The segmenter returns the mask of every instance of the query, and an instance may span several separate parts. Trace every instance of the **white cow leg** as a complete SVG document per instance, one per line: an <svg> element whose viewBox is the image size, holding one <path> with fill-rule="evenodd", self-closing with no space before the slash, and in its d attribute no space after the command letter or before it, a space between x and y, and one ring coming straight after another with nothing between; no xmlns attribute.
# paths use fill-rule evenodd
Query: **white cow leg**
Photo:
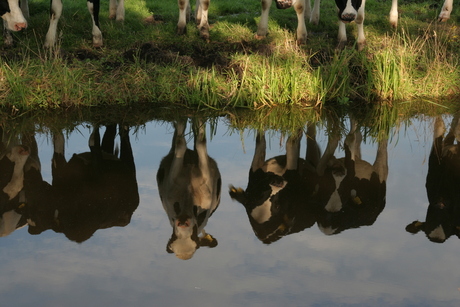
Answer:
<svg viewBox="0 0 460 307"><path fill-rule="evenodd" d="M298 23L296 37L297 35L297 43L300 44L305 44L307 39L307 32L305 22L305 14L304 16L305 8L305 1L307 0L297 0L294 4L294 8L297 14Z"/></svg>
<svg viewBox="0 0 460 307"><path fill-rule="evenodd" d="M310 16L309 16L311 25L312 24L317 25L319 24L320 14L320 0L315 0L314 3L313 10ZM309 2L310 4L310 0L306 0L308 4Z"/></svg>
<svg viewBox="0 0 460 307"><path fill-rule="evenodd" d="M44 47L49 48L55 45L56 41L56 37L57 29L58 22L62 13L62 1L60 0L52 0L51 5L50 19L50 23L48 31L46 35L44 46Z"/></svg>
<svg viewBox="0 0 460 307"><path fill-rule="evenodd" d="M204 39L209 39L209 31L208 14L208 10L210 2L210 0L197 0L196 15L196 20L198 24L198 28L200 33L200 37Z"/></svg>
<svg viewBox="0 0 460 307"><path fill-rule="evenodd" d="M346 25L345 23L339 20L338 24L339 28L338 33L338 48L342 49L343 48L344 48L347 42Z"/></svg>
<svg viewBox="0 0 460 307"><path fill-rule="evenodd" d="M92 18L93 28L92 26L93 46L97 48L103 46L103 44L102 33L99 27L99 23L97 18L99 18L99 7L97 7L97 12L95 9L95 5L91 2L87 1L87 6Z"/></svg>
<svg viewBox="0 0 460 307"><path fill-rule="evenodd" d="M445 0L445 1L441 9L441 11L438 18L438 21L443 22L444 22L451 18L450 17L452 11L453 5L453 0Z"/></svg>
<svg viewBox="0 0 460 307"><path fill-rule="evenodd" d="M261 38L266 37L268 32L268 22L269 12L272 2L272 0L261 0L262 9L260 23L259 21L258 29L256 34L256 38L260 39Z"/></svg>
<svg viewBox="0 0 460 307"><path fill-rule="evenodd" d="M366 41L364 31L365 8L365 0L363 0L361 6L358 11L358 14L355 21L357 25L358 35L357 41L358 45L358 50L360 51L364 48Z"/></svg>
<svg viewBox="0 0 460 307"><path fill-rule="evenodd" d="M186 33L186 26L190 3L189 4L189 0L178 0L179 12L179 18L177 26L177 33L178 35L182 35Z"/></svg>
<svg viewBox="0 0 460 307"><path fill-rule="evenodd" d="M109 18L112 19L116 19L116 21L124 21L125 13L124 0L114 0L110 0L109 7Z"/></svg>
<svg viewBox="0 0 460 307"><path fill-rule="evenodd" d="M390 25L395 28L397 27L398 21L398 0L392 0L392 5L390 11L389 17Z"/></svg>

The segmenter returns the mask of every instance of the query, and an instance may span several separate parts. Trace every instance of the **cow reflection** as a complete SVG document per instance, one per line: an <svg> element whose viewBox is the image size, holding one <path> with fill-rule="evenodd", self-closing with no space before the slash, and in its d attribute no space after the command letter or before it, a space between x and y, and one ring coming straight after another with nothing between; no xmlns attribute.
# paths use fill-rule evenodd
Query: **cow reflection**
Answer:
<svg viewBox="0 0 460 307"><path fill-rule="evenodd" d="M230 194L231 198L241 203L245 208L251 225L258 239L267 244L274 242L286 235L301 231L314 225L315 221L314 208L312 201L314 193L314 186L309 183L308 179L314 175L315 170L310 160L318 157L317 147L313 138L307 137L307 153L305 159L300 158L300 141L304 133L300 129L286 140L286 155L277 156L266 160L266 141L264 132L257 133L255 152L249 172L249 178L246 190L230 186ZM314 133L314 126L310 126L307 135Z"/></svg>
<svg viewBox="0 0 460 307"><path fill-rule="evenodd" d="M209 218L217 208L220 202L221 186L221 177L216 162L208 156L206 143L205 126L199 119L192 119L192 126L194 141L194 150L187 149L185 137L186 120L177 121L174 125L175 129L171 150L162 160L157 175L157 182L162 203L174 231L167 245L167 251L175 254L178 258L186 260L191 258L200 246L216 247L218 241L204 231L205 227Z"/></svg>
<svg viewBox="0 0 460 307"><path fill-rule="evenodd" d="M334 154L340 141L340 132L331 123L327 146L322 155L316 139L316 127L312 124L307 127L307 147L305 159L300 158L300 140L303 134L301 130L289 137L286 143L286 154L265 160L266 142L263 132L257 135L255 152L249 174L247 190L230 186L230 196L245 206L251 225L257 237L263 242L268 244L278 240L285 235L301 231L312 226L316 222L325 235L335 234L349 228L354 228L364 225L371 225L384 208L385 200L386 180L388 171L387 160L387 138L379 142L376 159L373 165L361 159L360 146L362 137L356 123L352 121L350 132L344 141L345 157L340 159L335 158Z"/></svg>
<svg viewBox="0 0 460 307"><path fill-rule="evenodd" d="M3 237L8 235L17 229L27 225L26 216L23 214L25 209L26 195L24 189L24 175L34 169L40 171L40 164L38 158L38 154L37 145L33 134L24 133L20 136L13 136L6 132L0 126L0 236Z"/></svg>
<svg viewBox="0 0 460 307"><path fill-rule="evenodd" d="M376 157L373 164L363 160L361 156L361 149L362 135L356 121L351 118L350 123L350 131L345 139L344 144L345 157L338 159L332 157L327 160L324 171L319 166L318 188L319 186L317 197L321 207L319 211L317 224L322 232L327 235L336 234L348 229L372 225L385 207L386 187L386 182L388 174L387 136L383 136L378 142Z"/></svg>
<svg viewBox="0 0 460 307"><path fill-rule="evenodd" d="M414 221L406 227L407 231L414 234L422 230L430 241L438 243L444 243L450 236L455 235L460 238L460 123L458 115L453 118L448 134L444 136L446 130L444 122L441 117L436 117L434 127L434 134L433 143L429 158L429 166L426 181L426 188L429 203L425 222Z"/></svg>
<svg viewBox="0 0 460 307"><path fill-rule="evenodd" d="M52 185L50 186L41 181L39 175L26 177L26 188L30 191L28 199L30 216L29 234L38 234L48 229L65 234L67 238L80 243L90 238L97 230L117 226L126 226L130 221L132 214L137 207L139 202L134 160L127 127L120 125L119 129L120 143L119 153L114 145L117 132L117 125L108 125L101 141L98 127L96 127L90 137L89 144L90 152L75 154L67 162L64 155L64 136L61 132L54 135L54 153L52 161Z"/></svg>

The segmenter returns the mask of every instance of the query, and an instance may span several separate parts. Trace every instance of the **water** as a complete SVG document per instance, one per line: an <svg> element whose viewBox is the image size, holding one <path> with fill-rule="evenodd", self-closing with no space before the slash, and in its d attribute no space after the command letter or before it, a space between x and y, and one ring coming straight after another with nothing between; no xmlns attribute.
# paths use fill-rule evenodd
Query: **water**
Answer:
<svg viewBox="0 0 460 307"><path fill-rule="evenodd" d="M460 269L458 263L459 242L455 235L441 244L430 242L423 232L413 235L405 230L406 225L416 220L424 221L428 204L425 182L432 139L433 119L414 121L411 125L396 132L388 144L388 175L385 207L372 225L343 231L336 235L325 235L316 224L297 233L290 234L269 245L262 243L255 235L243 205L231 199L228 192L228 185L247 188L248 174L255 148L254 133L243 131L244 142L238 133L229 133L226 122L220 121L212 138L208 127L208 154L217 161L222 178L222 195L220 205L208 221L205 230L219 242L215 248L201 246L189 260L182 260L167 252L167 245L172 233L172 228L159 197L156 176L161 160L169 152L174 130L170 123L150 122L131 137L140 201L128 225L97 230L90 238L81 243L71 241L63 234L48 230L38 235L29 235L27 225L0 239L0 269L2 276L0 283L1 306L169 306L329 306L334 305L361 306L457 306L460 302ZM66 158L88 150L89 128L81 127L71 134L65 145ZM44 180L51 183L52 144L47 135L36 135ZM285 153L280 134L272 133L268 141L267 158ZM377 144L368 140L362 147L363 160L374 161ZM317 139L324 150L327 140L324 131L318 131ZM193 147L190 133L188 134L189 148ZM336 156L343 156L344 152L338 149ZM305 137L301 145L304 153Z"/></svg>

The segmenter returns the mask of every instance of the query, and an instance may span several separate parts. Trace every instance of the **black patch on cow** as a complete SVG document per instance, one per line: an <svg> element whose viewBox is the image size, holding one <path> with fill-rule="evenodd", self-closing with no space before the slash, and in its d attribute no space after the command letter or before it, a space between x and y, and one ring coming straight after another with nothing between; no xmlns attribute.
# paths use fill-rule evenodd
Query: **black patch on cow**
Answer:
<svg viewBox="0 0 460 307"><path fill-rule="evenodd" d="M5 0L1 0L0 3L0 16L2 16L7 13L10 13L10 10L8 2Z"/></svg>

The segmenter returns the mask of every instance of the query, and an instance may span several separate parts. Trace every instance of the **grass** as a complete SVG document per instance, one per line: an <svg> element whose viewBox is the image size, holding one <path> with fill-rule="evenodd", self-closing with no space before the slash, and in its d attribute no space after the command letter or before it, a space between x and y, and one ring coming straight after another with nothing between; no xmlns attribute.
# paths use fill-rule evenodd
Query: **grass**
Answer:
<svg viewBox="0 0 460 307"><path fill-rule="evenodd" d="M268 37L260 41L254 38L260 14L260 2L251 0L230 1L212 0L209 12L211 26L209 43L200 39L193 23L187 24L187 34L179 37L175 34L178 12L177 3L173 1L149 2L136 0L126 2L126 19L123 24L108 19L108 1L103 1L100 20L104 38L104 47L96 49L91 46L91 23L85 1L69 1L64 4L63 16L59 24L59 45L51 50L43 49L43 43L48 25L48 1L37 0L30 3L31 17L27 31L14 34L15 45L12 49L0 45L0 100L5 112L19 113L40 110L72 109L84 107L117 106L140 110L159 108L171 110L208 110L224 113L240 108L251 110L297 108L302 111L330 108L351 109L368 104L386 105L422 111L426 106L452 105L460 96L458 55L460 51L458 14L455 7L450 21L442 24L435 22L440 6L434 7L431 1L401 1L399 27L394 31L388 23L389 1L367 3L365 25L367 47L359 53L354 45L355 28L353 24L348 26L349 45L343 50L336 50L337 19L333 2L322 3L320 24L316 26L307 24L308 42L303 47L295 44L296 17L293 9L277 10L273 5L270 16Z"/></svg>

